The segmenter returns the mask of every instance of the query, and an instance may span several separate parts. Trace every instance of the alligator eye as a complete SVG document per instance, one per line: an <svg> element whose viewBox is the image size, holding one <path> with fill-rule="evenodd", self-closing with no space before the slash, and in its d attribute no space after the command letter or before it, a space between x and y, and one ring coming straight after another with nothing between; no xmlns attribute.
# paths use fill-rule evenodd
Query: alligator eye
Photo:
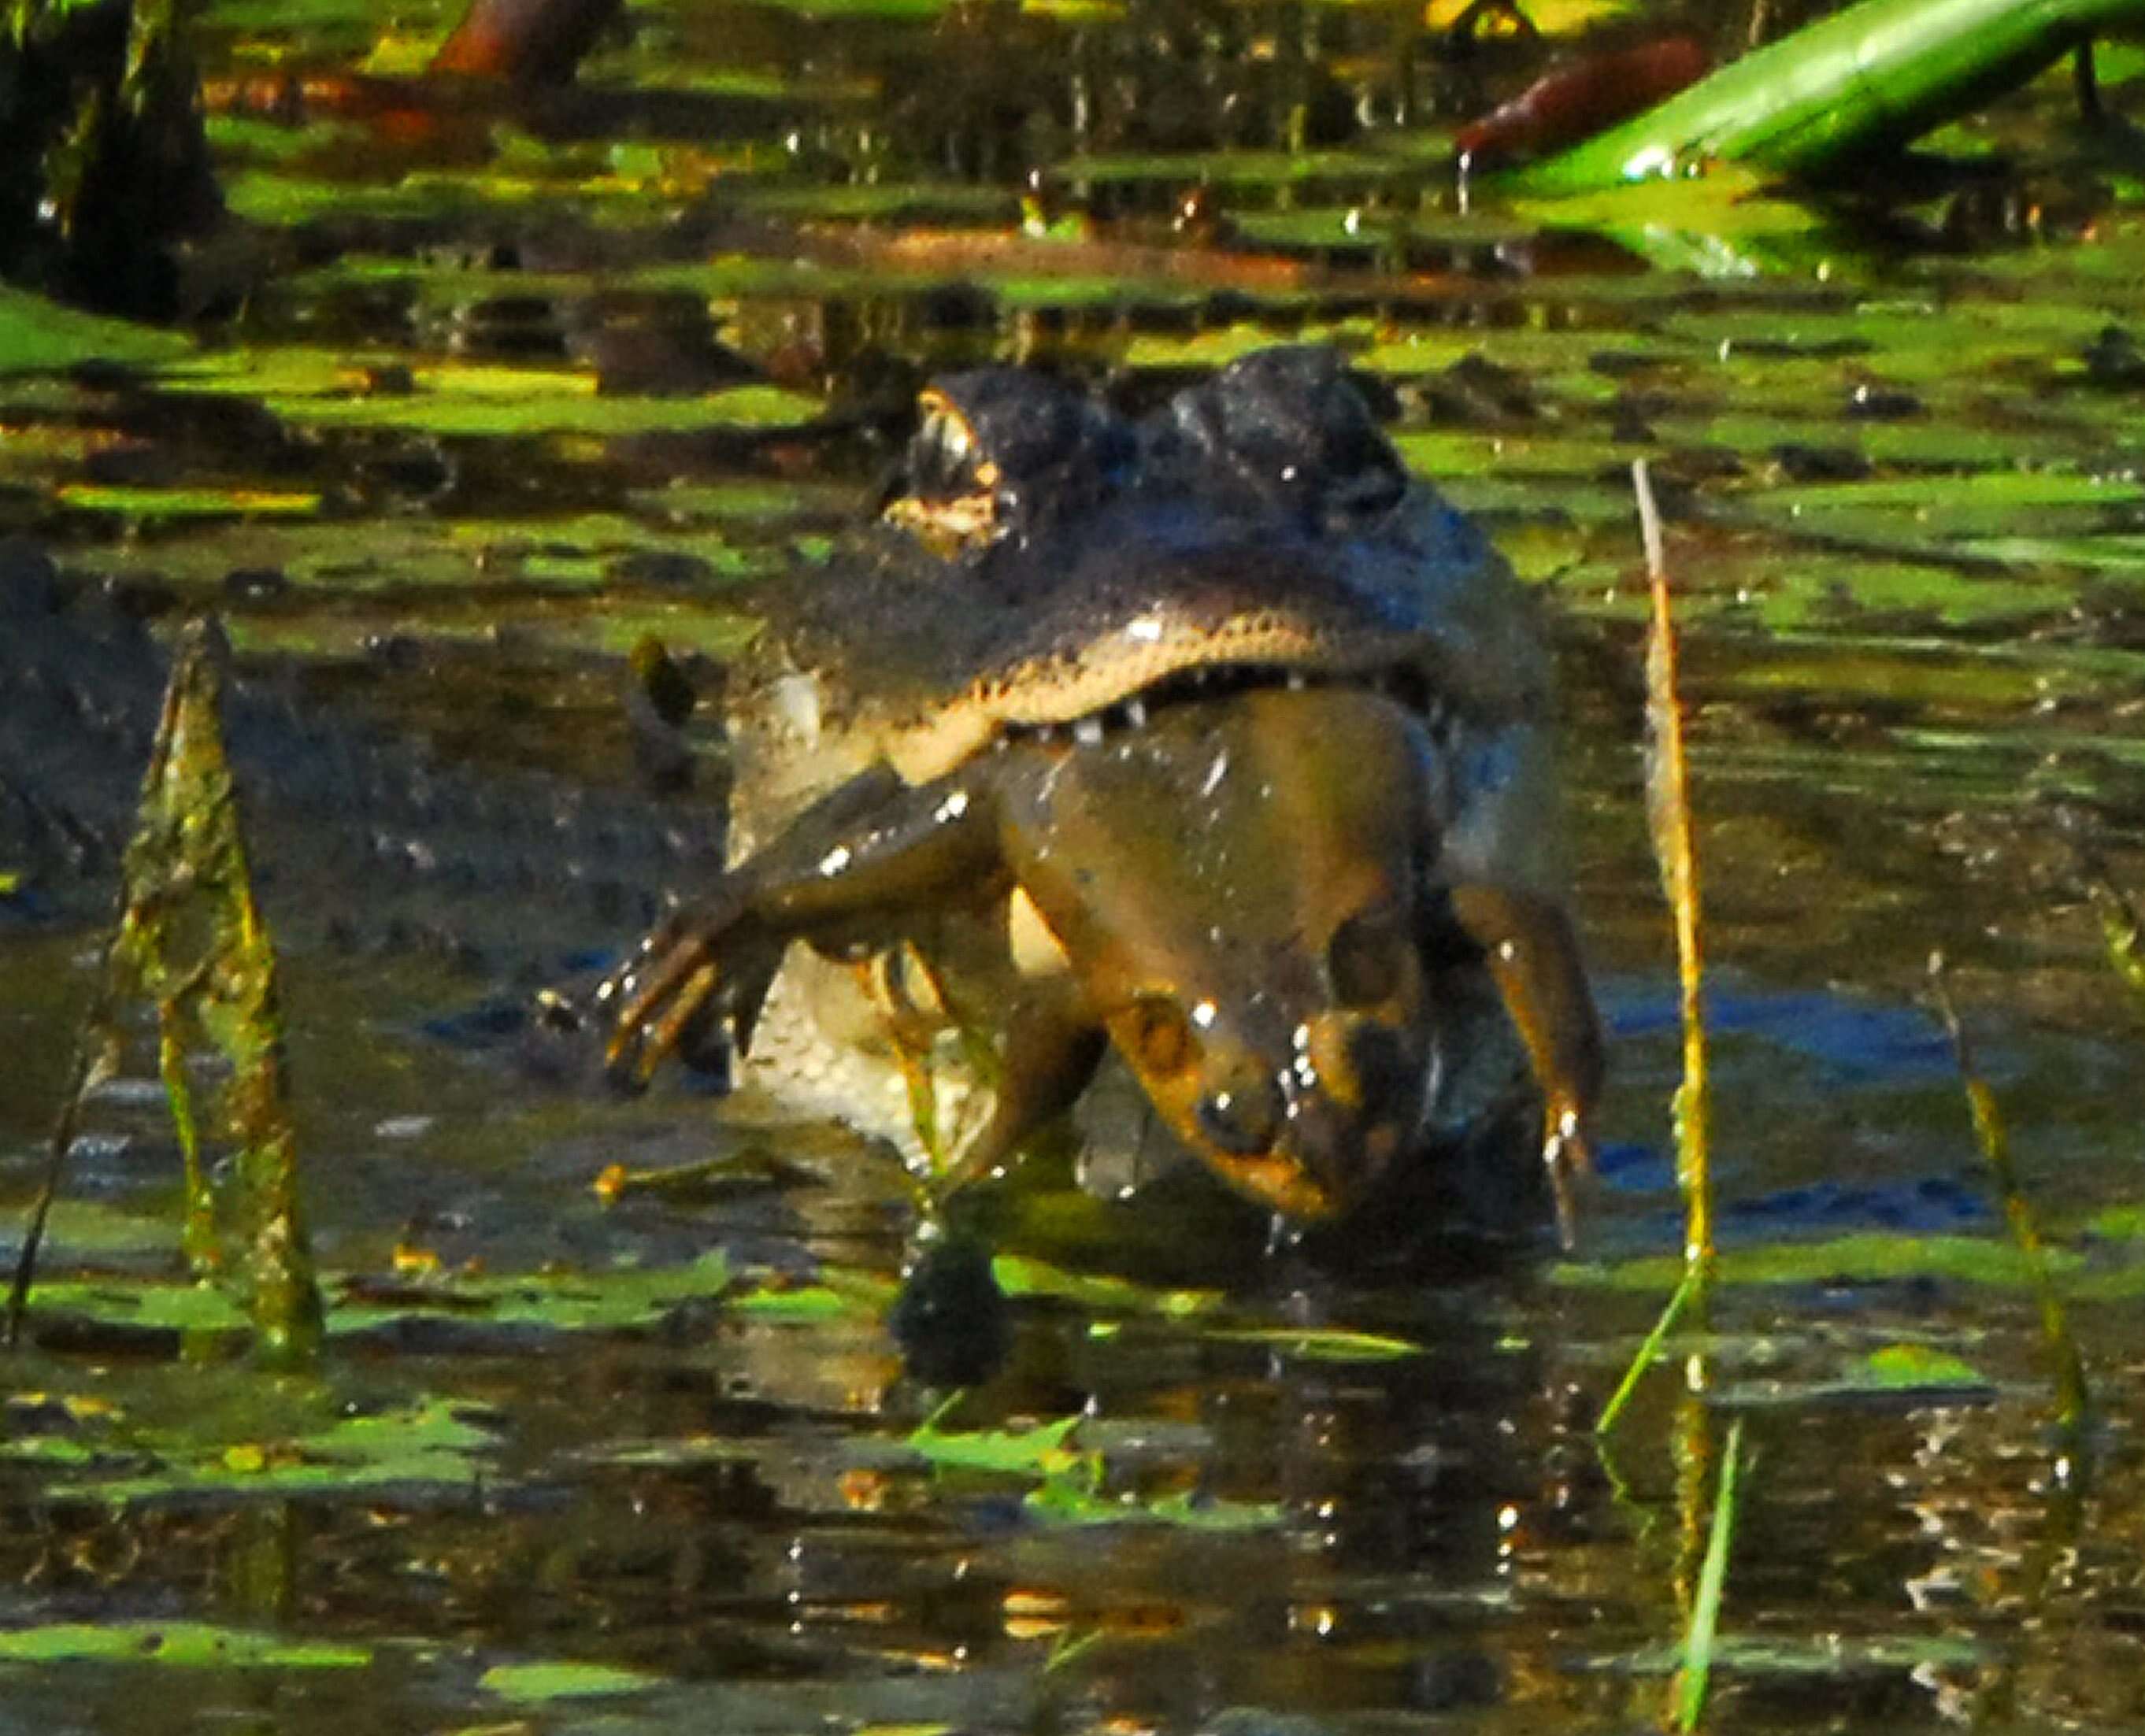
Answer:
<svg viewBox="0 0 2145 1736"><path fill-rule="evenodd" d="M1192 1063L1196 1055L1196 1040L1182 1011L1172 997L1154 993L1141 996L1135 1002L1127 1021L1127 1045L1141 1069L1152 1075L1177 1074Z"/></svg>
<svg viewBox="0 0 2145 1736"><path fill-rule="evenodd" d="M1400 987L1406 940L1397 913L1387 907L1357 913L1341 924L1328 947L1327 972L1333 994L1342 1005L1359 1007L1376 1005L1389 999Z"/></svg>

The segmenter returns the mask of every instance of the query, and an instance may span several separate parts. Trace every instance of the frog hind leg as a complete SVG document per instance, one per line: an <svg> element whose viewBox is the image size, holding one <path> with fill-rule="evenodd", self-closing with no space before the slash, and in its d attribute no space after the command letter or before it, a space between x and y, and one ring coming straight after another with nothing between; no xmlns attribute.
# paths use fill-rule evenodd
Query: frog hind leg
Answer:
<svg viewBox="0 0 2145 1736"><path fill-rule="evenodd" d="M1091 1017L1068 985L1056 982L1033 986L1021 995L1007 1022L995 1095L990 1112L948 1165L941 1182L948 1196L996 1172L1038 1130L1069 1112L1089 1084L1107 1047L1107 1032Z"/></svg>
<svg viewBox="0 0 2145 1736"><path fill-rule="evenodd" d="M973 897L998 873L996 829L990 803L953 779L912 787L882 765L858 774L799 814L767 844L724 873L710 895L661 924L599 992L600 1005L617 1005L605 1060L612 1079L630 1089L644 1085L667 1054L704 1038L711 1020L726 1023L742 1050L788 944L800 938L834 953L883 941L905 914L948 896Z"/></svg>
<svg viewBox="0 0 2145 1736"><path fill-rule="evenodd" d="M1462 929L1481 950L1509 1016L1525 1048L1545 1103L1542 1155L1554 1191L1560 1241L1568 1250L1575 1240L1572 1177L1591 1171L1590 1123L1606 1068L1600 1023L1570 918L1558 904L1540 895L1474 883L1450 888L1451 907Z"/></svg>

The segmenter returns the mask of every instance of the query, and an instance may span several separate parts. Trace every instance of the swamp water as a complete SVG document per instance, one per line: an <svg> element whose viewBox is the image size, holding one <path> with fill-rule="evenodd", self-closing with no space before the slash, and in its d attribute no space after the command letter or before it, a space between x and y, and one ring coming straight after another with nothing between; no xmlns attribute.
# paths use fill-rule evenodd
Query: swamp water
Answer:
<svg viewBox="0 0 2145 1736"><path fill-rule="evenodd" d="M1613 1730L1653 1726L1684 1622L1725 1416L1741 1415L1747 1455L1710 1716L1737 1730L2145 1727L2138 1010L2106 963L2080 861L2145 888L2138 578L2145 557L2145 188L2136 154L2076 133L2055 76L1938 143L2029 166L1888 213L1754 196L1734 183L1456 212L1442 180L1454 108L1518 51L1446 66L1415 7L848 4L646 6L570 95L470 122L220 118L212 127L239 236L198 271L199 336L141 331L0 302L0 520L137 605L217 607L246 663L236 751L266 779L255 847L285 962L308 1210L332 1306L321 1375L280 1379L223 1359L236 1317L174 1281L177 1161L144 1040L95 1106L0 1415L0 1730ZM883 1321L906 1219L884 1171L824 1131L745 1128L676 1084L631 1105L531 1073L515 1027L529 992L630 937L707 830L710 797L642 797L619 706L620 658L644 633L718 656L742 631L726 584L818 555L869 488L920 372L981 358L1053 360L1142 400L1251 346L1298 336L1332 340L1391 392L1396 440L1549 595L1564 673L1581 913L1614 1031L1604 1170L1578 1261L1402 1293L1275 1271L1220 1295L1114 1286L1009 1261L1019 1327L1009 1371L949 1410L904 1376ZM1673 1283L1680 1232L1665 1114L1677 1065L1669 945L1640 797L1639 568L1627 467L1642 455L1664 497L1684 625L1711 953L1717 1168L1726 1261L1703 1411L1660 1370L1605 1450L1590 1425ZM0 1196L27 1199L89 981L103 891L0 861ZM2088 1483L2058 1442L2038 1331L1924 984L1941 948L2050 1239L2098 1398ZM212 75L356 57L419 65L445 9L221 0L202 22ZM697 1192L592 1193L596 1176L706 1157L759 1154ZM51 754L87 787L110 769L71 734ZM317 715L361 719L356 748L305 734Z"/></svg>

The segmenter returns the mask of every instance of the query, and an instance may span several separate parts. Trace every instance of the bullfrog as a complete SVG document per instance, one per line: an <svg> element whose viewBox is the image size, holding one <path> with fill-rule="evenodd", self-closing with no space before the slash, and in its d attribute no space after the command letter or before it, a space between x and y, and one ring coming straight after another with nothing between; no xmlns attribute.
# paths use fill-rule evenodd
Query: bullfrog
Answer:
<svg viewBox="0 0 2145 1736"><path fill-rule="evenodd" d="M1406 470L1332 351L1291 346L1250 354L1136 420L1032 371L988 368L937 380L922 395L918 430L856 543L814 576L793 578L759 600L764 626L726 690L734 775L729 863L604 986L611 1068L628 1085L644 1082L667 1054L724 1037L752 1070L893 1138L948 1192L999 1171L1078 1106L1101 1071L1129 1076L1152 1122L1237 1194L1302 1223L1346 1217L1398 1170L1431 1162L1511 1084L1495 1057L1523 1052L1555 1176L1581 1160L1603 1064L1599 1027L1565 903L1558 841L1546 659L1531 603L1478 530Z"/></svg>

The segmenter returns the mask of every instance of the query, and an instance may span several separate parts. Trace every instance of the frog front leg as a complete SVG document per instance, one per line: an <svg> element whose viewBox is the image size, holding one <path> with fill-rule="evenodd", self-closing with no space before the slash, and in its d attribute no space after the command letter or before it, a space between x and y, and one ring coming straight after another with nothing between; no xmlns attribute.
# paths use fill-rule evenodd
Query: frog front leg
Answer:
<svg viewBox="0 0 2145 1736"><path fill-rule="evenodd" d="M605 1059L612 1079L633 1089L644 1086L663 1060L710 1015L728 1023L739 1050L748 1048L753 1024L789 943L802 938L834 953L898 932L904 914L953 898L981 899L1003 882L995 822L988 797L964 777L911 786L882 765L859 773L807 808L759 850L724 873L709 895L660 924L598 992L599 1007L618 1005Z"/></svg>
<svg viewBox="0 0 2145 1736"><path fill-rule="evenodd" d="M1451 907L1461 928L1482 950L1508 1014L1526 1049L1545 1107L1542 1156L1552 1184L1561 1241L1570 1248L1575 1236L1570 1176L1592 1168L1590 1122L1606 1069L1600 1021L1569 918L1559 904L1540 895L1480 883L1461 883L1450 888Z"/></svg>

